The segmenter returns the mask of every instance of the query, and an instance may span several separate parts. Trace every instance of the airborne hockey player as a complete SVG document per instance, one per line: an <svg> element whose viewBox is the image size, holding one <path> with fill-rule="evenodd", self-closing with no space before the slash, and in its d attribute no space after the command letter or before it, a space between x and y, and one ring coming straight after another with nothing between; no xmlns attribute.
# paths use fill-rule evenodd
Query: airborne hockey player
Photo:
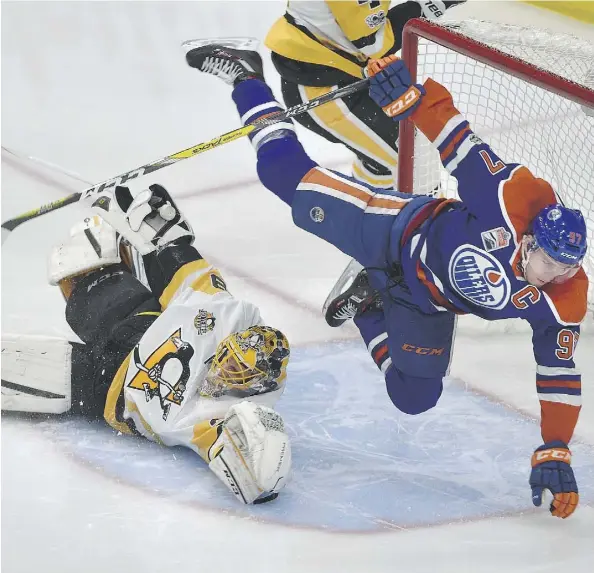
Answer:
<svg viewBox="0 0 594 573"><path fill-rule="evenodd" d="M524 166L505 162L473 132L445 87L428 78L424 85L411 85L410 75L403 62L392 56L369 64L370 96L392 122L409 117L438 149L444 166L458 181L459 201L382 190L320 166L308 157L296 137L292 122L285 120L249 135L256 150L261 183L291 207L295 224L330 243L355 259L362 271L343 274L327 301L326 318L333 327L352 317L373 358L384 375L389 396L399 410L417 415L435 406L443 390L442 378L448 373L456 315L470 313L487 320L522 318L531 324L536 371L536 388L540 402L542 443L533 454L530 481L533 503L540 506L545 488L555 496L550 508L553 515L564 519L575 511L579 498L568 446L580 413L581 378L573 359L587 305L588 279L581 265L587 250L586 227L582 214L558 203L550 183L536 177ZM214 41L187 52L188 65L234 84L233 97L244 124L281 109L264 80L258 52L231 49Z"/></svg>
<svg viewBox="0 0 594 573"><path fill-rule="evenodd" d="M420 17L431 19L441 18L448 9L465 1L418 0L400 3L390 8L390 0L290 0L285 13L272 27L265 40L266 45L272 52L272 60L281 78L282 96L287 107L298 105L365 77L365 69L368 62L394 53L401 49L403 28L410 19ZM392 189L395 185L397 157L398 123L390 120L367 92L361 91L343 99L313 109L308 113L297 116L296 120L305 127L333 143L342 143L356 155L351 169L354 178L377 187Z"/></svg>
<svg viewBox="0 0 594 573"><path fill-rule="evenodd" d="M273 500L288 480L291 466L291 449L281 416L272 409L284 389L290 350L286 337L278 330L265 325L256 306L231 296L219 271L207 262L192 245L195 235L165 188L154 184L134 197L125 186L92 198L95 215L73 229L70 238L53 249L49 263L50 284L58 285L66 300L66 320L85 345L63 343L62 352L46 348L45 358L53 352L62 358L59 370L45 370L37 388L28 388L34 368L19 378L19 338L12 345L3 340L3 410L63 413L68 410L94 418L103 417L113 428L125 434L136 434L167 446L181 445L196 451L240 501L247 504ZM130 247L124 248L122 238L142 255L150 290L131 273ZM31 360L37 355L28 347Z"/></svg>

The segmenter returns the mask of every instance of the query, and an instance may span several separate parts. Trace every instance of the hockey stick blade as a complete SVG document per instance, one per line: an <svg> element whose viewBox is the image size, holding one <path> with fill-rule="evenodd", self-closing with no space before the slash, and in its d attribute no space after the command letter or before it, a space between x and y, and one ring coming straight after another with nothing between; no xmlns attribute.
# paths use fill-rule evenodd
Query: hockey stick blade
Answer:
<svg viewBox="0 0 594 573"><path fill-rule="evenodd" d="M366 88L370 79L363 79L283 111L221 135L209 141L199 144L107 180L88 188L82 192L73 194L20 215L1 224L2 232L1 240L3 245L10 232L20 225L35 218L81 200L84 200L109 188L119 185L124 185L131 180L149 174L178 162L244 137L256 130L304 113L321 105L352 94Z"/></svg>

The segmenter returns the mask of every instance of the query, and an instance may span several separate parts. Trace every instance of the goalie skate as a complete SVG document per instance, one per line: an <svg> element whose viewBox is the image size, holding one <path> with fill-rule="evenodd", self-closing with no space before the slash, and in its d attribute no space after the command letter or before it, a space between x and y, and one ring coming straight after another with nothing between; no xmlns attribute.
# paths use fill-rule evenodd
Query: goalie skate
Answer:
<svg viewBox="0 0 594 573"><path fill-rule="evenodd" d="M345 322L361 314L371 308L381 308L382 303L378 293L369 284L367 272L354 258L345 269L329 294L323 306L323 312L326 322L332 327L339 327Z"/></svg>

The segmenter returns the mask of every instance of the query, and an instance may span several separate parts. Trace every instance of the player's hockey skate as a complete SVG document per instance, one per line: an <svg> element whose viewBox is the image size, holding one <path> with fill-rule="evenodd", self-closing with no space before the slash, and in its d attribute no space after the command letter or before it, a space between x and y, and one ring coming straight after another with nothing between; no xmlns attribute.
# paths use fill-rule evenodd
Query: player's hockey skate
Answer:
<svg viewBox="0 0 594 573"><path fill-rule="evenodd" d="M332 327L336 327L372 308L382 308L382 302L378 292L371 287L368 280L367 272L354 258L345 269L328 296L323 306L323 312L326 322Z"/></svg>
<svg viewBox="0 0 594 573"><path fill-rule="evenodd" d="M262 59L257 51L259 43L255 38L213 38L200 40L188 40L181 45L186 51L186 58L188 65L202 72L211 74L220 78L228 84L235 86L240 82L252 78L263 78L263 70Z"/></svg>

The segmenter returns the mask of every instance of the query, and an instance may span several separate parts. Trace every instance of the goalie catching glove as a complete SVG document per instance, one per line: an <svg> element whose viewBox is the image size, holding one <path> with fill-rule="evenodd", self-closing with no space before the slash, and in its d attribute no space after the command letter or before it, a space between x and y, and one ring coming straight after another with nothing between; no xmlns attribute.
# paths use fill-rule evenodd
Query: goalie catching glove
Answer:
<svg viewBox="0 0 594 573"><path fill-rule="evenodd" d="M240 501L246 504L257 504L273 500L278 496L278 492L286 485L291 469L291 449L288 437L284 430L284 424L280 415L272 409L246 400L230 408L222 424L222 430L217 440L210 449L212 453L209 467L227 486Z"/></svg>
<svg viewBox="0 0 594 573"><path fill-rule="evenodd" d="M554 497L550 507L551 515L562 518L568 518L575 510L579 501L578 488L571 465L571 452L563 441L552 441L537 448L532 457L532 470L529 481L532 491L532 498L534 506L540 506L542 502L543 490L549 490Z"/></svg>
<svg viewBox="0 0 594 573"><path fill-rule="evenodd" d="M99 196L93 195L87 199L93 211L106 221L143 255L146 255L184 237L192 243L194 239L193 230L165 188L157 184L153 184L133 197L128 187L118 186L114 190L106 189Z"/></svg>

